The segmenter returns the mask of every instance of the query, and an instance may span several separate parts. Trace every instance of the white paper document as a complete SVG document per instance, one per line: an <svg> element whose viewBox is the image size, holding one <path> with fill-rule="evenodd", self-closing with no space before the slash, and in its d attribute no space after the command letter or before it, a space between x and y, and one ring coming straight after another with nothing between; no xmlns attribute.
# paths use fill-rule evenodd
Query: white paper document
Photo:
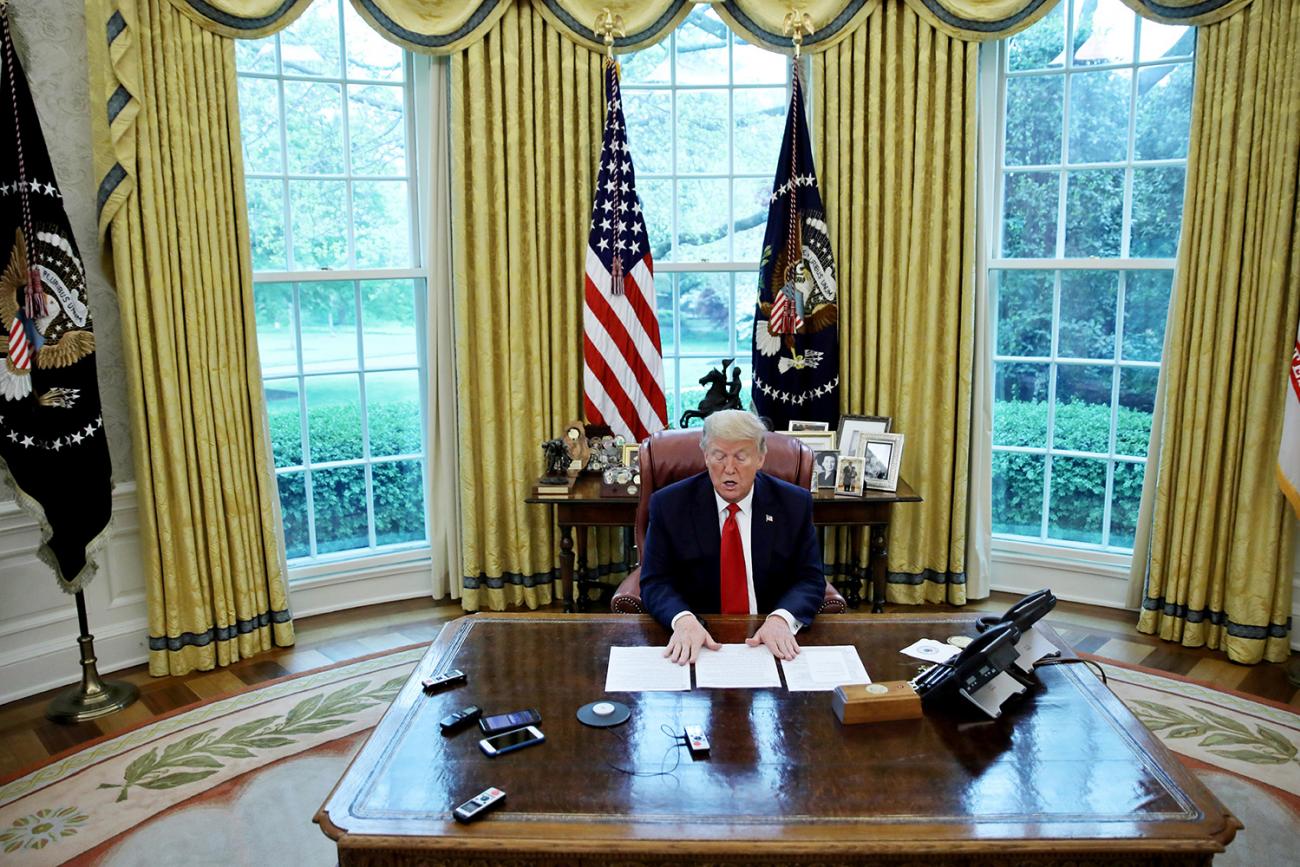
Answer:
<svg viewBox="0 0 1300 867"><path fill-rule="evenodd" d="M760 645L753 647L743 644L725 644L717 651L702 649L695 665L696 685L701 688L752 688L777 687L781 686L775 658L767 647Z"/></svg>
<svg viewBox="0 0 1300 867"><path fill-rule="evenodd" d="M921 639L899 651L907 655L930 662L937 663L947 662L960 653L961 649L955 646L930 639Z"/></svg>
<svg viewBox="0 0 1300 867"><path fill-rule="evenodd" d="M781 660L788 690L792 692L805 691L828 691L845 684L867 684L871 682L855 646L826 646L802 647L794 660Z"/></svg>
<svg viewBox="0 0 1300 867"><path fill-rule="evenodd" d="M640 646L630 647L610 646L605 692L674 691L682 691L691 689L689 666L677 664L664 657L664 647L652 647Z"/></svg>

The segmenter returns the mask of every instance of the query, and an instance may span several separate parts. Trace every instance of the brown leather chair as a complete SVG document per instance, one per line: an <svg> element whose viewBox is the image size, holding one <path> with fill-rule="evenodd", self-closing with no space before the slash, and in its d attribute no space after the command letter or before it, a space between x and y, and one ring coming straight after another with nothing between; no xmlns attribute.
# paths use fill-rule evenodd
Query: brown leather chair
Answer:
<svg viewBox="0 0 1300 867"><path fill-rule="evenodd" d="M638 552L642 550L648 523L649 498L658 489L701 472L705 469L703 453L700 448L701 428L682 430L664 430L653 434L641 444L639 452L639 469L641 477L640 497L636 513L635 534ZM813 451L800 440L778 433L769 433L766 439L767 449L763 472L806 489L810 486L813 469ZM640 593L640 570L639 566L620 584L611 601L611 610L616 613L640 614L645 612ZM847 607L842 595L827 581L824 599L818 614L843 613Z"/></svg>

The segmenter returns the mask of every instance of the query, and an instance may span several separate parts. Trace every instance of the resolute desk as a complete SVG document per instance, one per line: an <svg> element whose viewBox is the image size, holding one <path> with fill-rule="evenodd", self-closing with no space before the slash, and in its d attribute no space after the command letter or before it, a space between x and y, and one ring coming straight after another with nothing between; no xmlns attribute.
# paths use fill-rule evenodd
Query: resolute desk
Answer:
<svg viewBox="0 0 1300 867"><path fill-rule="evenodd" d="M667 633L646 616L474 615L455 620L444 628L315 818L337 845L340 865L413 863L602 864L758 863L879 864L903 861L932 864L1206 864L1231 841L1240 824L1083 665L1057 665L1039 670L1042 686L1010 702L998 720L928 713L924 719L842 727L832 713L829 693L792 693L779 689L614 694L632 708L631 721L611 731L586 728L574 718L578 706L602 697L609 645L662 645ZM855 644L874 681L909 679L918 663L896 652L918 638L973 633L973 616L963 614L826 615L799 636L802 644ZM438 733L438 719L472 702L491 714L531 707L540 711L546 743L490 760L479 751L476 728L445 739ZM506 790L506 802L474 825L457 825L449 811L490 785ZM700 724L713 744L709 758L695 762L662 731ZM723 643L740 642L759 623L756 617L713 617L709 629ZM427 697L418 680L454 666L468 673L467 685ZM671 770L671 776L630 776L609 766L647 774Z"/></svg>

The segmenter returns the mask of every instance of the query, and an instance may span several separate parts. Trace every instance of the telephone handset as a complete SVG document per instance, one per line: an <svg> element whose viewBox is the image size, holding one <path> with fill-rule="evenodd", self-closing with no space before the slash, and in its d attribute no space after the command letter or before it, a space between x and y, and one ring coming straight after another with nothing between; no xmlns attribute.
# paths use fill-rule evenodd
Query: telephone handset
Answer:
<svg viewBox="0 0 1300 867"><path fill-rule="evenodd" d="M968 697L1008 668L1018 656L1016 649L1021 633L1015 622L994 623L977 637L950 663L935 665L918 675L911 683L921 698L923 706L929 706L960 694Z"/></svg>
<svg viewBox="0 0 1300 867"><path fill-rule="evenodd" d="M1037 621L1054 608L1057 600L1049 589L1043 589L1026 596L1019 600L1002 615L986 615L979 618L976 623L977 630L983 632L995 625L1005 623L1014 623L1022 634L1028 631Z"/></svg>

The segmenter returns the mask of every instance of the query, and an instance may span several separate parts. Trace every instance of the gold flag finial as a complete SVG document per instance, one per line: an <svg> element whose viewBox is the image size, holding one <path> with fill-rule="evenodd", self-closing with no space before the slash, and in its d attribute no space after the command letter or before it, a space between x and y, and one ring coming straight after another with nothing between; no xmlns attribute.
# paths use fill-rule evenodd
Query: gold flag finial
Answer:
<svg viewBox="0 0 1300 867"><path fill-rule="evenodd" d="M783 32L792 38L795 59L800 57L802 41L805 35L811 36L815 31L811 17L805 12L799 11L796 7L792 6L790 11L786 15L783 22Z"/></svg>
<svg viewBox="0 0 1300 867"><path fill-rule="evenodd" d="M596 18L595 32L602 36L609 59L613 59L613 49L615 38L625 36L623 17L613 13L606 6Z"/></svg>

